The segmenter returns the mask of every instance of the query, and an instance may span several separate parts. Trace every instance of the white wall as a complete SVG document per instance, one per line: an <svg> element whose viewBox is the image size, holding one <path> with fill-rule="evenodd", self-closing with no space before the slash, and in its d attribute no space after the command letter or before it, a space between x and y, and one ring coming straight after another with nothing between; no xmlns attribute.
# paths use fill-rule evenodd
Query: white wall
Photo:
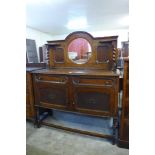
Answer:
<svg viewBox="0 0 155 155"><path fill-rule="evenodd" d="M29 27L26 27L26 37L27 39L31 39L36 41L36 44L38 56L39 59L39 47L47 43L48 40L52 40L52 36L50 34L39 31Z"/></svg>
<svg viewBox="0 0 155 155"><path fill-rule="evenodd" d="M121 42L124 41L128 41L129 37L128 39L129 30L127 29L121 29L123 30L120 29L118 30L114 30L106 31L94 32L90 33L95 37L111 36L119 35L118 36L118 42L117 47L120 48L121 46Z"/></svg>

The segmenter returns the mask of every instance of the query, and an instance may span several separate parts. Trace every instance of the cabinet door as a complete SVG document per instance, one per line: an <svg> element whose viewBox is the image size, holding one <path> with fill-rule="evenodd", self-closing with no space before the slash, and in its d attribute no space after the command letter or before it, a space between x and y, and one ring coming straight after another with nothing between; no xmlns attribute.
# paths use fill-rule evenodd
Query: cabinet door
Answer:
<svg viewBox="0 0 155 155"><path fill-rule="evenodd" d="M44 75L38 75L40 76L35 76L35 100L36 100L35 104L38 105L46 107L53 108L63 109L67 107L68 101L68 89L67 82L68 84L67 78L63 77L52 76Z"/></svg>
<svg viewBox="0 0 155 155"><path fill-rule="evenodd" d="M104 115L110 116L113 114L113 110L114 106L115 98L113 86L113 80L103 79L93 79L79 78L75 78L73 79L74 95L74 99L75 109L78 111L85 113L97 115Z"/></svg>

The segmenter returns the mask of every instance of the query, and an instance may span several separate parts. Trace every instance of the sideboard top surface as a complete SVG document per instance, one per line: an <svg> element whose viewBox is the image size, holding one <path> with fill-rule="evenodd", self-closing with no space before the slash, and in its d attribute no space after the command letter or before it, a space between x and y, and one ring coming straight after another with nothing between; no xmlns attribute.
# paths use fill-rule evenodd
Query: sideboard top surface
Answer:
<svg viewBox="0 0 155 155"><path fill-rule="evenodd" d="M84 69L41 69L43 70L39 70L33 71L33 73L44 74L63 75L83 75L98 76L118 76L120 75L113 71L107 71L101 70L97 69L99 70Z"/></svg>

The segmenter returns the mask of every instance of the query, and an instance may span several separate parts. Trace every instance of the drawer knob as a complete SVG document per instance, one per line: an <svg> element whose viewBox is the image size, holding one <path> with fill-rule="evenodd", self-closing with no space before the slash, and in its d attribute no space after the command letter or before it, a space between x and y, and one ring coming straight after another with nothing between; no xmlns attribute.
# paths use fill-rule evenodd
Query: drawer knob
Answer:
<svg viewBox="0 0 155 155"><path fill-rule="evenodd" d="M39 80L41 80L41 77L38 77Z"/></svg>
<svg viewBox="0 0 155 155"><path fill-rule="evenodd" d="M64 79L60 79L60 82L64 82Z"/></svg>
<svg viewBox="0 0 155 155"><path fill-rule="evenodd" d="M105 84L109 84L108 80L107 82L106 80Z"/></svg>

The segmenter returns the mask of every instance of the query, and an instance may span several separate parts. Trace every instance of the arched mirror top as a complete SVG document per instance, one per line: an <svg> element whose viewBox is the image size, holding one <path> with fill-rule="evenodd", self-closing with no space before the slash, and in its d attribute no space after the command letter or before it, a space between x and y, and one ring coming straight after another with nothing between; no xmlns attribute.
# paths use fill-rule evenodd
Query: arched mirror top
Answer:
<svg viewBox="0 0 155 155"><path fill-rule="evenodd" d="M65 40L67 41L67 54L69 59L76 64L85 64L89 60L92 55L92 44L91 46L92 42L93 36L92 37L89 33L81 31L78 31L74 32L68 35Z"/></svg>
<svg viewBox="0 0 155 155"><path fill-rule="evenodd" d="M82 38L77 38L73 40L69 43L67 51L68 51L68 56L70 60L77 64L83 64L87 62L91 56L92 54L92 49L90 44L86 39Z"/></svg>
<svg viewBox="0 0 155 155"><path fill-rule="evenodd" d="M90 34L88 32L82 31L77 31L72 33L71 33L64 39L67 41L74 40L72 39L79 38L84 38L88 40L91 40L95 38Z"/></svg>

